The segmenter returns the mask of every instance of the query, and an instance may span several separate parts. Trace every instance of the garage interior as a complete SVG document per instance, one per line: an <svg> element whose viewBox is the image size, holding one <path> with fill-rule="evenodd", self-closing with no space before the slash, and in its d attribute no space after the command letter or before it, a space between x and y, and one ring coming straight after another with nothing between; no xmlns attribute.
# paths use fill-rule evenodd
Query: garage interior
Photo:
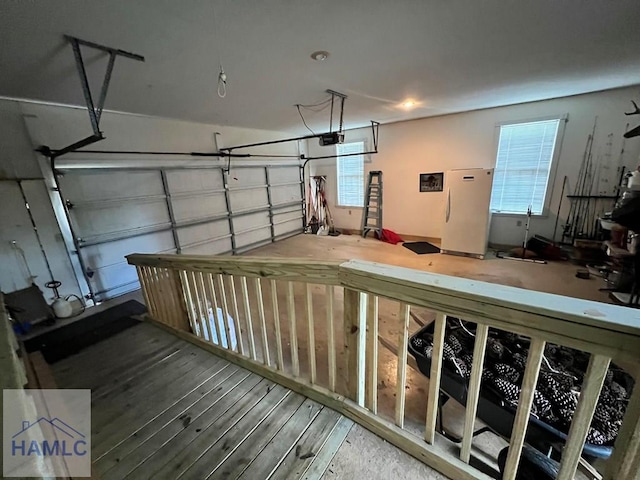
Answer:
<svg viewBox="0 0 640 480"><path fill-rule="evenodd" d="M635 478L640 455L634 432L640 418L640 392L634 390L640 342L638 235L640 176L640 34L634 21L640 12L635 2L534 2L507 9L501 2L264 2L214 0L114 2L0 1L2 75L0 83L0 287L4 366L3 388L91 388L93 478L518 478ZM507 336L533 353L509 382L519 392L511 402L492 369L514 366L484 352L497 342L511 354ZM571 376L569 419L563 423L552 394L535 382ZM483 408L488 385L500 395L501 407L513 417L506 431ZM554 430L543 442L531 437L529 415ZM622 416L609 412L598 428L599 410L611 390ZM451 391L450 376L465 380L463 399ZM70 466L52 461L48 468L74 479ZM578 372L578 350L588 352ZM188 404L195 391L207 399Z"/></svg>

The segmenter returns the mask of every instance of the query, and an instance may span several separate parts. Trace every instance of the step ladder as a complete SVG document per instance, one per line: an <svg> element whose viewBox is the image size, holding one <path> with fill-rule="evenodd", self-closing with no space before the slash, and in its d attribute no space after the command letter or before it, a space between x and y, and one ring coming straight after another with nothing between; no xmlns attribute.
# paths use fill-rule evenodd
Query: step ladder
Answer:
<svg viewBox="0 0 640 480"><path fill-rule="evenodd" d="M363 211L362 226L362 237L366 237L370 230L378 233L378 239L382 234L382 171L371 171L368 175L368 180L365 195L365 202Z"/></svg>

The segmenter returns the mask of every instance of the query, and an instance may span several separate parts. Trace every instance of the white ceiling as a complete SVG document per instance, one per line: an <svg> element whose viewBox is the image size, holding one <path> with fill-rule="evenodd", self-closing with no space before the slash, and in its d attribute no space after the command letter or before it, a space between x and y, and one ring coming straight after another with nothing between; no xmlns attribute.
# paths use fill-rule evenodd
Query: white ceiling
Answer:
<svg viewBox="0 0 640 480"><path fill-rule="evenodd" d="M215 0L216 34L213 25L213 0L0 0L0 95L71 104L84 104L71 50L61 35L68 34L146 56L145 64L122 58L117 59L106 105L107 109L236 126L300 132L304 130L293 104L320 102L327 87L348 94L345 117L348 126L364 125L370 119L386 122L571 95L640 83L640 2L636 0L480 0ZM88 50L85 55L90 73L96 84L106 64L104 55ZM228 95L223 100L216 96L218 49L228 78ZM322 130L328 127L328 112L308 113L310 126ZM407 113L396 105L408 97L421 102L421 106ZM309 56L314 50L328 50L332 55L324 62L314 62Z"/></svg>

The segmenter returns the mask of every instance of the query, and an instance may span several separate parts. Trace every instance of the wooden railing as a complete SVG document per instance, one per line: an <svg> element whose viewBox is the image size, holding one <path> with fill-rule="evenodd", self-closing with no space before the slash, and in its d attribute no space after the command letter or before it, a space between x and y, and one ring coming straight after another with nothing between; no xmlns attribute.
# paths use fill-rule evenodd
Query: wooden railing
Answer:
<svg viewBox="0 0 640 480"><path fill-rule="evenodd" d="M640 311L615 306L362 261L335 262L298 259L133 254L126 258L137 268L150 317L179 335L225 358L337 410L442 473L456 479L481 479L492 478L470 464L485 354L490 329L499 329L531 339L511 434L503 479L514 480L522 456L537 382L547 343L571 347L591 354L578 403L561 456L559 479L574 479L605 376L612 361L620 363L635 377L640 351ZM462 438L459 450L436 429L443 364L445 327L448 315L477 323L471 370L469 377ZM411 317L416 312L434 317L433 344L428 390L421 415L406 415L407 389L407 351ZM634 388L604 478L620 480L636 478L640 461L640 388ZM389 361L382 361L378 346L384 328L386 337L396 334L395 398L378 390L379 367L389 373ZM585 463L585 468L597 477L597 473Z"/></svg>

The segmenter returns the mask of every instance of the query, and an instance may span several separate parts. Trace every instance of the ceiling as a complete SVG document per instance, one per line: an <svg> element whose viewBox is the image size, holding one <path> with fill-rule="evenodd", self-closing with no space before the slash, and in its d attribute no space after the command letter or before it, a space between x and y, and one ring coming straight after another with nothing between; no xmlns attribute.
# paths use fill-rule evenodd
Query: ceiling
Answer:
<svg viewBox="0 0 640 480"><path fill-rule="evenodd" d="M640 3L636 0L545 0L510 2L502 0L214 0L43 0L21 1L0 0L0 95L79 105L84 104L70 46L63 40L63 33L146 56L145 64L123 58L117 59L105 109L236 126L295 132L306 131L293 104L311 104L324 100L328 88L348 94L344 119L349 127L364 125L371 119L386 122L572 95L640 83ZM98 86L106 64L105 54L86 49L85 56L92 83ZM227 97L222 99L215 94L219 56L228 77ZM328 109L318 113L305 111L310 127L321 130L328 129ZM313 61L309 55L316 50L328 50L331 56L324 62ZM419 107L407 111L397 106L410 97Z"/></svg>

